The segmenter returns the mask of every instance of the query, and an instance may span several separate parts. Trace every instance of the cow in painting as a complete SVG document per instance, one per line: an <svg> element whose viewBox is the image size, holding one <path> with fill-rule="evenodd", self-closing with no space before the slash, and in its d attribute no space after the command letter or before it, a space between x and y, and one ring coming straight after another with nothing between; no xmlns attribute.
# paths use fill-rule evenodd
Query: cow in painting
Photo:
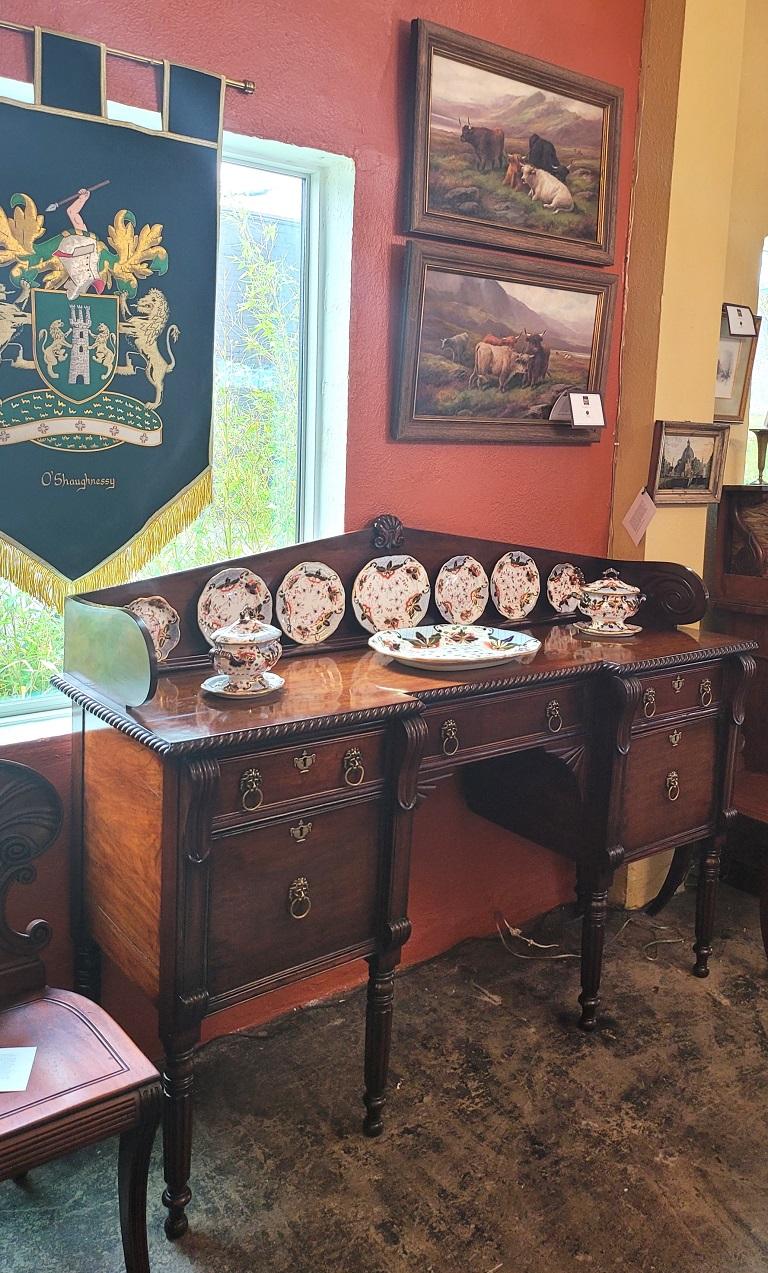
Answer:
<svg viewBox="0 0 768 1273"><path fill-rule="evenodd" d="M527 160L533 166L550 173L564 183L568 176L568 168L560 163L554 144L547 139L541 137L534 132L530 137Z"/></svg>
<svg viewBox="0 0 768 1273"><path fill-rule="evenodd" d="M462 125L459 118L461 130L460 140L470 145L475 153L475 165L477 170L481 172L503 168L505 155L504 151L505 135L502 128L473 127L468 117L466 124Z"/></svg>
<svg viewBox="0 0 768 1273"><path fill-rule="evenodd" d="M550 355L550 347L544 343L545 329L544 331L527 335L526 350L527 359L523 379L523 387L534 387L542 383L548 374Z"/></svg>
<svg viewBox="0 0 768 1273"><path fill-rule="evenodd" d="M529 188L531 199L542 203L543 207L555 213L561 210L566 211L572 211L575 205L572 194L564 183L548 172L526 163L522 165L522 179Z"/></svg>
<svg viewBox="0 0 768 1273"><path fill-rule="evenodd" d="M502 391L507 389L515 378L519 377L524 381L529 363L530 354L522 354L508 346L493 345L483 341L475 347L474 367L469 379L469 387L486 388L492 379L498 379L498 388Z"/></svg>
<svg viewBox="0 0 768 1273"><path fill-rule="evenodd" d="M469 333L465 331L452 336L441 339L441 352L453 362L461 363L466 353L470 338Z"/></svg>

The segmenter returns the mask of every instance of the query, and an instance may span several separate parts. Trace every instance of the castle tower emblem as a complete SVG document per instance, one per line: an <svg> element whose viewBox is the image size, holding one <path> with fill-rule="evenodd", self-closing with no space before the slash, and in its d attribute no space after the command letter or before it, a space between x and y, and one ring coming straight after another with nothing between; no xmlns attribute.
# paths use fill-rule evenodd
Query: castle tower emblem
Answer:
<svg viewBox="0 0 768 1273"><path fill-rule="evenodd" d="M74 385L79 382L86 386L90 385L90 332L92 323L90 306L70 304L71 351L68 380L68 385Z"/></svg>

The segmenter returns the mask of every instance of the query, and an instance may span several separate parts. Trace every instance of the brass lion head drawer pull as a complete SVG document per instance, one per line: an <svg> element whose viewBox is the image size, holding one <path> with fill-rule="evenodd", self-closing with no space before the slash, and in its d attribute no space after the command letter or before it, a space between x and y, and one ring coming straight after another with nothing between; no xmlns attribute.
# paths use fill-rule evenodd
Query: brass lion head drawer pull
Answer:
<svg viewBox="0 0 768 1273"><path fill-rule="evenodd" d="M363 782L365 775L365 770L362 760L362 752L357 748L350 748L345 754L343 759L344 779L346 785L353 787L359 786Z"/></svg>
<svg viewBox="0 0 768 1273"><path fill-rule="evenodd" d="M257 810L263 802L262 778L259 769L248 769L242 774L239 785L242 808L249 812Z"/></svg>
<svg viewBox="0 0 768 1273"><path fill-rule="evenodd" d="M455 719L448 719L443 722L441 729L442 751L447 756L453 756L458 750L460 745L459 740L458 727Z"/></svg>
<svg viewBox="0 0 768 1273"><path fill-rule="evenodd" d="M298 842L304 842L312 832L313 822L309 821L305 823L303 819L300 819L298 825L290 827L290 834L293 839Z"/></svg>
<svg viewBox="0 0 768 1273"><path fill-rule="evenodd" d="M643 712L645 717L650 719L656 714L656 691L652 688L648 688L644 691L643 698Z"/></svg>
<svg viewBox="0 0 768 1273"><path fill-rule="evenodd" d="M713 690L711 678L705 678L700 682L699 689L699 693L700 703L702 707L709 707L713 700Z"/></svg>
<svg viewBox="0 0 768 1273"><path fill-rule="evenodd" d="M680 792L680 788L679 775L677 771L670 771L666 777L666 785L667 797L671 802L675 802L679 798Z"/></svg>
<svg viewBox="0 0 768 1273"><path fill-rule="evenodd" d="M290 884L288 891L288 908L290 916L296 920L302 920L308 916L312 906L308 881L305 877L299 877Z"/></svg>
<svg viewBox="0 0 768 1273"><path fill-rule="evenodd" d="M301 774L309 771L315 762L316 758L316 753L308 753L305 748L301 753L293 758L293 762L294 766Z"/></svg>
<svg viewBox="0 0 768 1273"><path fill-rule="evenodd" d="M558 700L553 699L546 705L546 717L548 729L552 733L559 733L563 726L563 721Z"/></svg>

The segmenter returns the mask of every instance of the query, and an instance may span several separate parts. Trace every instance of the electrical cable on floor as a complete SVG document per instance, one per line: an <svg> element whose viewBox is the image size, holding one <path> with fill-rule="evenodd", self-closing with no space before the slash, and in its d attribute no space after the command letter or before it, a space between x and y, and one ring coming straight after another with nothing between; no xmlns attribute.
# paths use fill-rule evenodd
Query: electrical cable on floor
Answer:
<svg viewBox="0 0 768 1273"><path fill-rule="evenodd" d="M497 912L495 916L496 929L502 944L507 951L517 959L545 961L581 959L580 953L563 952L555 954L526 954L516 950L509 944L503 930L511 937L523 942L529 947L544 951L557 950L560 943L542 944L524 935L521 930L510 925L503 914ZM630 915L623 922L617 931L606 939L605 945L608 946L617 941L627 927L631 924L661 932L674 931L679 934L675 937L655 937L641 947L641 952L649 962L656 962L658 958L658 947L667 944L683 944L685 940L673 926L654 923L642 924L638 916ZM646 954L652 947L656 952L652 954Z"/></svg>

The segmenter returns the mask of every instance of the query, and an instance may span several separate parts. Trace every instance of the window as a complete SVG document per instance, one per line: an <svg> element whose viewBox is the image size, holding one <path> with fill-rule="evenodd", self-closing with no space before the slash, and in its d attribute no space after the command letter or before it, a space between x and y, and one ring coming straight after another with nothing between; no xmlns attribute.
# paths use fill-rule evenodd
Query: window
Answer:
<svg viewBox="0 0 768 1273"><path fill-rule="evenodd" d="M149 577L343 530L349 302L354 165L352 159L225 133L222 158L212 434L214 477L214 502L144 568L139 577ZM61 697L48 690L49 676L62 665L63 619L7 582L0 580L0 716L60 705ZM109 115L159 128L159 115L110 103ZM9 82L0 80L1 95L22 97L22 91L9 92Z"/></svg>
<svg viewBox="0 0 768 1273"><path fill-rule="evenodd" d="M758 314L762 316L763 321L755 355L746 424L748 429L763 426L768 414L768 239L763 245L759 283L758 304ZM756 482L758 476L757 465L757 450L755 436L749 433L746 442L746 449L744 483Z"/></svg>

